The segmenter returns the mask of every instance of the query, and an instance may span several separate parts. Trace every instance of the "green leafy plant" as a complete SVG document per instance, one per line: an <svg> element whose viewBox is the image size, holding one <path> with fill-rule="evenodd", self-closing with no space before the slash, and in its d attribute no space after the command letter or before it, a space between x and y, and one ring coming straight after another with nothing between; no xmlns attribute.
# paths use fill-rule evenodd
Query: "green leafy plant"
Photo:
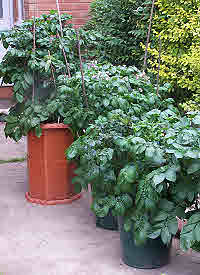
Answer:
<svg viewBox="0 0 200 275"><path fill-rule="evenodd" d="M95 51L95 55L102 60L106 60L116 65L134 65L141 68L141 66L144 54L140 44L141 42L145 43L147 34L149 17L150 17L151 1L131 0L112 0L108 1L104 0L96 0L91 3L90 15L91 17L85 28L94 31L92 44Z"/></svg>
<svg viewBox="0 0 200 275"><path fill-rule="evenodd" d="M32 19L24 21L20 26L15 26L9 33L2 33L1 38L3 45L7 50L7 52L0 65L0 76L3 82L13 84L15 100L21 103L28 97L32 98L32 86L35 85L35 90L34 99L42 98L41 100L47 96L55 89L55 84L54 82L59 74L66 73L66 67L65 60L61 48L62 42L65 46L65 50L72 70L74 70L75 64L78 60L78 53L74 50L76 43L76 37L75 32L71 24L68 23L72 16L65 14L62 15L61 19L63 26L63 38L60 37L60 27L58 15L54 10L48 15L42 15L34 20Z"/></svg>
<svg viewBox="0 0 200 275"><path fill-rule="evenodd" d="M190 114L186 117L181 117L172 99L165 99L161 96L162 86L160 90L160 96L156 95L156 90L151 83L143 79L143 83L146 83L148 88L139 86L129 89L129 97L123 97L129 104L127 109L120 108L113 110L105 117L100 117L87 129L85 134L73 143L66 153L68 160L77 160L81 167L76 171L78 175L74 180L87 190L87 185L91 184L94 199L92 208L96 215L102 217L107 215L110 210L116 215L125 217L125 231L134 230L136 244L141 244L148 238L156 238L160 236L164 243L169 244L172 237L176 234L178 227L176 216L189 219L190 226L197 226L196 232L198 232L199 219L195 217L200 215L193 211L185 213L186 208L194 204L197 212L197 198L200 187L199 183L200 165L200 146L199 114ZM184 230L181 234L181 247L186 250L190 245L189 240L197 238L193 234L193 227L191 227L191 233ZM136 109L140 105L140 112Z"/></svg>
<svg viewBox="0 0 200 275"><path fill-rule="evenodd" d="M192 249L198 252L200 252L200 242L199 241L195 241L192 245Z"/></svg>
<svg viewBox="0 0 200 275"><path fill-rule="evenodd" d="M38 18L27 20L20 25L15 27L8 33L1 34L1 40L7 51L0 65L0 76L4 83L13 83L14 96L16 103L10 110L8 116L3 118L6 122L5 134L17 141L24 135L26 135L31 129L35 129L38 138L41 134L40 124L48 122L57 122L63 119L58 112L58 108L60 108L64 99L57 97L58 81L58 76L63 75L65 79L70 78L76 71L80 70L79 45L81 51L84 51L86 44L86 34L83 30L79 30L81 38L78 40L76 31L69 22L71 16L67 14L61 14L62 36L58 13L52 10L48 15L42 15Z"/></svg>

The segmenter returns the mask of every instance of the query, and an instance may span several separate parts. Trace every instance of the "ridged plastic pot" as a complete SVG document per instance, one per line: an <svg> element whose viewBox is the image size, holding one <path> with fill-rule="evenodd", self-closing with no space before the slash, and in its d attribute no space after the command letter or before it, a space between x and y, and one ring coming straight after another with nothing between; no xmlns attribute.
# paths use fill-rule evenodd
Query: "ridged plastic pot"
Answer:
<svg viewBox="0 0 200 275"><path fill-rule="evenodd" d="M73 137L67 125L61 123L57 124L47 124L41 125L42 131L42 136L39 138L35 136L34 132L29 132L28 137L28 164L29 186L29 192L26 193L26 197L29 202L45 205L49 205L70 203L75 200L80 198L81 194L75 194L73 190L72 178L74 174L74 166L68 163L65 157L65 150L73 143Z"/></svg>
<svg viewBox="0 0 200 275"><path fill-rule="evenodd" d="M97 227L109 230L117 231L118 229L118 224L117 217L113 216L110 210L108 214L108 215L104 217L103 218L99 217L96 216L96 225Z"/></svg>
<svg viewBox="0 0 200 275"><path fill-rule="evenodd" d="M120 237L122 257L123 262L129 266L141 269L152 269L159 268L168 264L170 260L170 253L171 245L169 246L165 245L160 238L154 239L150 239L143 245L139 246L135 246L134 235L133 231L127 232L125 232L124 227L124 221L122 217L121 216L118 220L119 225Z"/></svg>

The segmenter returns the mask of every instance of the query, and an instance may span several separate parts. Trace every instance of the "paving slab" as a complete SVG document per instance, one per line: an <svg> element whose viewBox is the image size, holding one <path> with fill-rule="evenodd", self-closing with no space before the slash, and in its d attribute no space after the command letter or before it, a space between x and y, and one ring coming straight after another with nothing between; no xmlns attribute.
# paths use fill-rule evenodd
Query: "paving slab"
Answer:
<svg viewBox="0 0 200 275"><path fill-rule="evenodd" d="M24 137L18 142L16 142L9 138L6 139L4 132L5 123L0 123L0 160L7 160L17 158L22 158L26 156L26 137Z"/></svg>
<svg viewBox="0 0 200 275"><path fill-rule="evenodd" d="M5 275L146 275L159 275L163 274L168 275L199 275L200 257L192 254L185 254L178 251L177 242L172 251L171 263L163 268L151 270L140 270L126 266L121 260L120 249L119 233L96 228L94 218L89 209L89 200L86 194L79 200L67 205L43 206L27 202L24 195L28 189L27 168L26 163L9 163L0 165L0 184L1 188L0 211L0 274Z"/></svg>
<svg viewBox="0 0 200 275"><path fill-rule="evenodd" d="M0 111L1 113L4 109L8 109L12 104L11 100L7 99L0 99Z"/></svg>

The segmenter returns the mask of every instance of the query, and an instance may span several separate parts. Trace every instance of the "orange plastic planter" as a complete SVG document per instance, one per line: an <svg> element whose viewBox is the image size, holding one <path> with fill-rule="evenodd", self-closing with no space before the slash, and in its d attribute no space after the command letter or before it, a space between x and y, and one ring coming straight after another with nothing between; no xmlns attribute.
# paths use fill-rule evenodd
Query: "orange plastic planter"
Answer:
<svg viewBox="0 0 200 275"><path fill-rule="evenodd" d="M35 136L34 132L31 131L28 135L28 161L29 183L29 192L26 193L26 197L29 202L46 205L71 203L72 201L80 198L81 194L75 194L73 191L73 185L71 182L74 172L74 167L67 162L64 154L67 147L70 146L73 141L73 137L67 125L61 124L45 124L41 126L42 130L42 136L39 138Z"/></svg>

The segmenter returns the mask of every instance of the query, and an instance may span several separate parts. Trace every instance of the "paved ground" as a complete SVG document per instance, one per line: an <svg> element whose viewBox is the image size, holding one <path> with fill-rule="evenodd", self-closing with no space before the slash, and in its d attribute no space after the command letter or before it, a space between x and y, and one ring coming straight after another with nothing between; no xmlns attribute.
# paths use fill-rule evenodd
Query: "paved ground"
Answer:
<svg viewBox="0 0 200 275"><path fill-rule="evenodd" d="M187 255L175 250L178 246L174 244L172 251L171 264L160 269L152 270L138 270L129 267L123 264L120 258L120 245L118 232L112 232L96 228L94 219L89 209L88 198L86 194L79 200L69 205L45 206L35 205L28 203L25 199L24 195L28 188L27 170L26 163L9 163L0 165L0 195L1 193L0 205L0 275L146 275L200 275L200 256L196 254ZM12 158L14 154L20 157L25 155L25 147L24 140L18 144L5 140L1 128L0 141L0 153L2 158L2 149L6 158Z"/></svg>
<svg viewBox="0 0 200 275"><path fill-rule="evenodd" d="M0 160L7 160L17 158L22 158L26 156L26 138L23 138L17 143L10 139L11 138L6 139L4 133L4 124L2 123L0 123Z"/></svg>
<svg viewBox="0 0 200 275"><path fill-rule="evenodd" d="M0 102L0 110L9 108L11 104L11 100L1 99Z"/></svg>

